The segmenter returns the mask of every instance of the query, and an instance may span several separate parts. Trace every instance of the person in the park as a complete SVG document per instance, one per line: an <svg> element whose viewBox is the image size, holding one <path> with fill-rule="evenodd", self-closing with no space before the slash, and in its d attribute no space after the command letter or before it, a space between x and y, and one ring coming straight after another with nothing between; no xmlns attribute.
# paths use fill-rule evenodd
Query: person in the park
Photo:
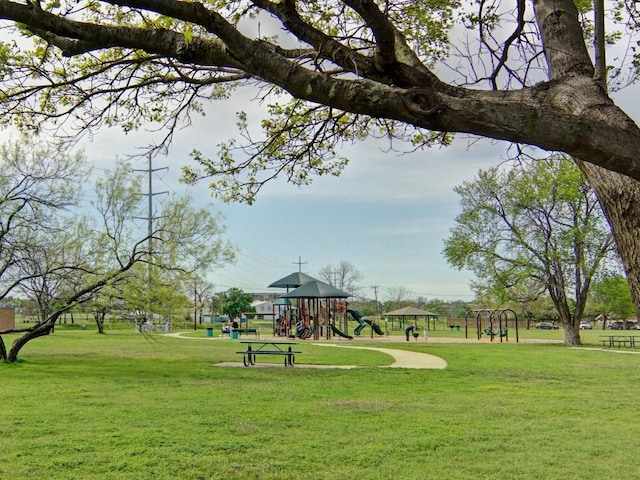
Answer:
<svg viewBox="0 0 640 480"><path fill-rule="evenodd" d="M408 343L410 335L414 329L414 325L409 325L409 326L405 328L405 329L406 340Z"/></svg>

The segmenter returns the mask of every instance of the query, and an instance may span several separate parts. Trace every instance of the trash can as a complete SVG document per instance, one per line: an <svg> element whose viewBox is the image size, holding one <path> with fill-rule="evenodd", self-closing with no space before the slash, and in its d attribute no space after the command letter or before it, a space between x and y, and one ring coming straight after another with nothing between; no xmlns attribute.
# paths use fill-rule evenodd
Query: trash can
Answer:
<svg viewBox="0 0 640 480"><path fill-rule="evenodd" d="M206 330L206 336L209 337L213 337L213 328L211 327L207 327Z"/></svg>
<svg viewBox="0 0 640 480"><path fill-rule="evenodd" d="M459 332L460 332L461 329L460 326L456 326L456 331Z"/></svg>
<svg viewBox="0 0 640 480"><path fill-rule="evenodd" d="M239 337L239 332L237 331L231 331L230 334L230 338L233 339L238 339Z"/></svg>

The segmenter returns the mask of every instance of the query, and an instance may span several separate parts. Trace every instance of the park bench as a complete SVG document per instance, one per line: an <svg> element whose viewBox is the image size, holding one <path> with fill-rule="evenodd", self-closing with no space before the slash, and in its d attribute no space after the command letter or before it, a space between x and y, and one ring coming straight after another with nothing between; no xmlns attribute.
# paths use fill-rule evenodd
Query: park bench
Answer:
<svg viewBox="0 0 640 480"><path fill-rule="evenodd" d="M256 328L237 328L239 329L235 329L239 334L240 335L244 335L253 334L255 338L260 338L259 330Z"/></svg>
<svg viewBox="0 0 640 480"><path fill-rule="evenodd" d="M237 328L232 330L240 335L244 335L253 334L255 338L260 338L260 334L259 329L255 328ZM224 327L222 327L222 336L229 336L230 332L229 331L225 331Z"/></svg>

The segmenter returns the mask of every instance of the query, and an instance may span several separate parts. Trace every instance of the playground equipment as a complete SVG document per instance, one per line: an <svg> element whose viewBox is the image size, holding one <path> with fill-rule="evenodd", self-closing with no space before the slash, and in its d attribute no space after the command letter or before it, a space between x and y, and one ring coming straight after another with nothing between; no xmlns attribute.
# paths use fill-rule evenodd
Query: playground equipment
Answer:
<svg viewBox="0 0 640 480"><path fill-rule="evenodd" d="M509 332L508 325L510 313L512 317L511 320L514 326L515 332L516 343L519 343L518 321L517 314L511 309L507 308L498 310L485 310L468 311L465 317L465 338L468 338L468 326L470 317L475 313L477 340L481 339L482 334L488 335L492 343L495 337L499 338L500 342L509 341ZM485 319L485 327L483 327L483 316Z"/></svg>
<svg viewBox="0 0 640 480"><path fill-rule="evenodd" d="M507 337L508 335L508 328L505 327L500 330L496 329L497 330L492 330L489 328L484 328L483 330L484 335L495 336Z"/></svg>
<svg viewBox="0 0 640 480"><path fill-rule="evenodd" d="M359 325L355 328L353 332L356 336L360 335L362 331L366 326L370 326L377 335L384 335L383 331L378 324L370 320L363 318L363 313L358 310L351 309L347 309L347 313L351 315L354 320L359 322Z"/></svg>
<svg viewBox="0 0 640 480"><path fill-rule="evenodd" d="M353 336L345 334L345 333L338 329L335 325L331 324L331 328L334 334L348 339L353 339Z"/></svg>

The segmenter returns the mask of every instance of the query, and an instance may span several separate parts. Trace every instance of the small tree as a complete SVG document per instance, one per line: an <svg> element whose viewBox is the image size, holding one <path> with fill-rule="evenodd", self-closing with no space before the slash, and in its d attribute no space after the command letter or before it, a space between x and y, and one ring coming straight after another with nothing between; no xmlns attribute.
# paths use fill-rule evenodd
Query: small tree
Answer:
<svg viewBox="0 0 640 480"><path fill-rule="evenodd" d="M185 286L186 290L185 292L189 298L193 298L194 330L197 329L197 318L202 315L205 306L211 303L214 293L214 284L197 275L193 275Z"/></svg>
<svg viewBox="0 0 640 480"><path fill-rule="evenodd" d="M105 334L104 327L107 315L111 314L115 311L121 309L123 295L121 289L110 286L104 288L89 302L85 305L85 309L93 315L96 325L98 333Z"/></svg>
<svg viewBox="0 0 640 480"><path fill-rule="evenodd" d="M242 312L248 312L252 310L251 304L253 299L251 295L242 291L242 290L236 288L232 288L219 295L223 305L222 310L223 314L229 315L231 319L239 318Z"/></svg>
<svg viewBox="0 0 640 480"><path fill-rule="evenodd" d="M411 304L410 297L410 290L406 287L402 286L398 286L389 288L387 292L387 299L384 303L386 311L389 311L401 308L407 306Z"/></svg>
<svg viewBox="0 0 640 480"><path fill-rule="evenodd" d="M521 168L502 171L496 168L480 172L476 179L456 188L462 207L445 245L444 253L448 261L457 268L468 268L476 274L478 285L488 285L490 290L497 291L499 286L507 294L512 293L515 301L522 286L526 286L534 297L546 293L552 301L559 318L565 329L565 344L580 344L578 326L583 314L592 280L606 257L614 252L614 244L611 233L594 194L581 173L573 163L557 156L523 165Z"/></svg>
<svg viewBox="0 0 640 480"><path fill-rule="evenodd" d="M600 313L603 317L602 327L605 329L608 317L616 317L624 320L634 315L635 311L628 282L622 275L616 274L609 274L594 282L590 298L590 303L592 303L592 309Z"/></svg>

